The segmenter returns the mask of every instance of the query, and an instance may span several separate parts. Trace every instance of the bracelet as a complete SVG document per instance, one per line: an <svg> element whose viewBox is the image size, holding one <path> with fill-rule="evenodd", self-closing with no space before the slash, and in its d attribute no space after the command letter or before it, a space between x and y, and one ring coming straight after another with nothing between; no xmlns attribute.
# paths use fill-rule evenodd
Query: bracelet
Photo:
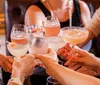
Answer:
<svg viewBox="0 0 100 85"><path fill-rule="evenodd" d="M23 83L19 80L21 79L15 78L11 78L9 81L15 83L19 85L23 85ZM8 84L6 85L10 85L10 84L8 81Z"/></svg>

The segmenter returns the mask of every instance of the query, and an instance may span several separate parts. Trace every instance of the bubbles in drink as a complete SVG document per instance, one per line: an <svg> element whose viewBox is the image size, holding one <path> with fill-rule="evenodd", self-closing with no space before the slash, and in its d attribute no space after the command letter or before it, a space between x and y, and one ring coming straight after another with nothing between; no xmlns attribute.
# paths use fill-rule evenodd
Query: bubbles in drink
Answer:
<svg viewBox="0 0 100 85"><path fill-rule="evenodd" d="M48 42L45 38L35 37L34 37L30 46L29 47L29 53L32 54L38 53L39 54L44 54L48 52Z"/></svg>

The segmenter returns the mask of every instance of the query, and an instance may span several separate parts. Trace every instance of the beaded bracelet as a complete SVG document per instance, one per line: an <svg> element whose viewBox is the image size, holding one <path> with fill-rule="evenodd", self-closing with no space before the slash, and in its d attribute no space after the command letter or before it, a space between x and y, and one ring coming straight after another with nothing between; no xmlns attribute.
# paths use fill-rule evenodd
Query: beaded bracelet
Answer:
<svg viewBox="0 0 100 85"><path fill-rule="evenodd" d="M19 85L23 85L23 83L19 80L21 79L16 78L12 78L8 81L11 81L7 83L9 84L6 85L10 85L10 82L11 82L15 83Z"/></svg>

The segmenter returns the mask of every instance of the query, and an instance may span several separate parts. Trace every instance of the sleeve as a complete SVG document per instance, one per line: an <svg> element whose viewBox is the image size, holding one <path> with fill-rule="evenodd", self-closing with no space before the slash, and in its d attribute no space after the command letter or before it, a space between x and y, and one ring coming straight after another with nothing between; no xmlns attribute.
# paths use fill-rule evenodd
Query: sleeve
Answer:
<svg viewBox="0 0 100 85"><path fill-rule="evenodd" d="M86 26L85 28L93 32L93 33L96 37L99 33L100 35L100 6L99 9L98 8L93 16L92 20L90 21L89 22Z"/></svg>

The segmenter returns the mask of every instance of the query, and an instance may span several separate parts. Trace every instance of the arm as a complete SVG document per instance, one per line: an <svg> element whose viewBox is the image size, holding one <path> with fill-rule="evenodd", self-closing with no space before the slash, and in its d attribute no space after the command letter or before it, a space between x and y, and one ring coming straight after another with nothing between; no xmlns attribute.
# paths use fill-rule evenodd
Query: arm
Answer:
<svg viewBox="0 0 100 85"><path fill-rule="evenodd" d="M45 16L42 11L41 9L34 5L30 6L26 12L25 17L25 24L27 27L27 20L26 16L28 16L29 22L30 25L37 24L39 20L42 20L40 19L44 20ZM39 24L41 24L40 22Z"/></svg>
<svg viewBox="0 0 100 85"><path fill-rule="evenodd" d="M85 42L82 43L78 45L80 47L84 46L86 43L88 43L91 39L93 39L94 37L98 36L98 34L100 34L100 29L99 29L100 28L100 8L95 12L95 14L93 15L92 20L91 19L88 19L88 17L86 17L87 16L89 15L89 13L88 14L86 13L87 15L84 16L83 14L85 13L82 14L83 15L83 21L85 21L87 23L85 26L86 29L89 31L89 34L88 37ZM83 12L84 12L84 11ZM85 17L86 17L86 18Z"/></svg>
<svg viewBox="0 0 100 85"><path fill-rule="evenodd" d="M88 24L84 27L87 29L91 32L92 36L94 36L94 37L99 35L100 33L100 8L98 9L97 9L94 15L93 14L92 20L88 22Z"/></svg>
<svg viewBox="0 0 100 85"><path fill-rule="evenodd" d="M81 13L81 19L84 26L86 26L87 22L90 20L91 20L90 10L89 9L86 3L82 1L79 1Z"/></svg>
<svg viewBox="0 0 100 85"><path fill-rule="evenodd" d="M69 55L70 59L64 64L67 66L74 62L74 63L77 62L75 63L80 63L89 68L97 72L100 77L100 58L98 58L94 55L88 52L77 47L76 47L72 49Z"/></svg>
<svg viewBox="0 0 100 85"><path fill-rule="evenodd" d="M0 65L3 69L3 70L7 72L11 72L12 70L13 57L11 56L5 56L1 54L0 55Z"/></svg>
<svg viewBox="0 0 100 85"><path fill-rule="evenodd" d="M89 76L79 73L76 72L69 69L58 64L52 60L46 57L42 56L36 55L38 59L40 59L42 61L46 68L49 72L51 75L52 76L56 79L63 85L100 85L100 80L97 79L93 77Z"/></svg>
<svg viewBox="0 0 100 85"><path fill-rule="evenodd" d="M28 55L25 56L21 58L15 58L13 65L12 75L10 80L8 81L8 85L19 85L19 84L22 85L23 85L25 78L26 77L32 74L34 69L37 64L37 62L35 60L34 56ZM16 80L17 80L17 81L16 82ZM21 83L22 84L20 84L20 83Z"/></svg>
<svg viewBox="0 0 100 85"><path fill-rule="evenodd" d="M4 55L0 54L0 67L6 59Z"/></svg>
<svg viewBox="0 0 100 85"><path fill-rule="evenodd" d="M11 79L15 78L19 79L21 83L24 83L25 77L25 76L22 72L18 72L18 68L17 70L15 69L13 69ZM7 85L20 85L14 82L11 82L11 80L9 80L9 84Z"/></svg>

